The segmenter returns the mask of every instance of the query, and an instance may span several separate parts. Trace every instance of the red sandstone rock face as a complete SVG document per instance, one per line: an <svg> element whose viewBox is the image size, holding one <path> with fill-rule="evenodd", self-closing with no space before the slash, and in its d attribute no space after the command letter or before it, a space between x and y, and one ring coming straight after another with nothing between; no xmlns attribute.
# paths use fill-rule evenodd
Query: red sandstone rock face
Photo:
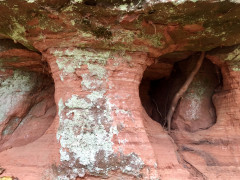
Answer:
<svg viewBox="0 0 240 180"><path fill-rule="evenodd" d="M0 128L0 159L1 165L5 170L3 176L13 176L22 179L37 179L44 176L48 177L47 173L53 164L58 161L58 151L52 151L57 148L55 137L54 127L56 127L53 122L56 112L56 108L54 98L54 86L52 78L44 72L41 60L41 56L39 54L22 49L10 42L4 42L1 46L1 50L0 55L2 59L4 59L0 73L0 84L1 82L0 93L1 104L0 109L1 113Z"/></svg>
<svg viewBox="0 0 240 180"><path fill-rule="evenodd" d="M208 54L207 58L220 67L223 77L223 88L214 93L213 98L213 102L216 109L216 113L217 117L216 122L212 127L206 130L195 132L197 133L189 133L185 131L175 131L173 135L174 139L178 145L179 150L186 162L194 166L196 174L201 174L203 178L214 179L239 179L240 173L238 169L239 165L239 152L238 148L239 124L239 111L238 96L239 72L233 65L233 60L239 59L236 55L238 51L238 47L233 48L224 48Z"/></svg>
<svg viewBox="0 0 240 180"><path fill-rule="evenodd" d="M147 179L192 179L196 178L201 179L207 178L212 179L239 178L237 154L237 118L238 106L237 101L228 101L234 98L237 93L237 84L231 82L237 82L237 70L227 59L232 57L237 48L227 53L216 52L208 53L207 58L220 67L223 75L223 88L214 93L213 100L217 115L216 124L207 130L200 130L202 125L200 117L200 126L193 124L187 124L191 128L199 128L197 132L192 132L188 129L179 127L169 135L164 130L161 125L151 119L146 113L142 106L139 98L138 87L146 67L154 62L143 53L129 53L121 54L117 52L99 51L88 49L78 49L74 48L68 49L51 48L44 54L44 58L48 60L55 83L55 100L58 107L58 114L52 124L54 114L52 97L52 88L43 88L50 85L46 82L37 86L38 93L29 95L30 90L21 89L22 96L15 95L19 98L23 96L29 101L21 101L15 105L14 112L7 112L6 117L14 117L23 113L26 120L21 126L14 123L16 119L6 118L2 126L1 153L0 152L1 166L7 170L3 175L12 175L24 179L46 179L63 178L74 179L82 177L89 179L94 179L98 176L103 177L107 176L111 179L122 177L126 179L142 178ZM11 80L14 85L14 77L20 77L13 74L20 71L6 70L2 72L3 76L2 86ZM170 74L172 66L163 63L160 67L159 78ZM153 67L152 70L147 72L149 78L156 78L156 74L151 77L150 71L155 71ZM34 78L34 72L24 72L26 77L30 73L32 78ZM177 108L184 112L182 101ZM179 114L175 113L175 124L177 124ZM28 105L32 109L26 108L21 104ZM192 117L185 114L185 120ZM201 67L209 69L208 64ZM203 109L209 106L199 105ZM190 87L189 94L193 92ZM23 88L20 84L17 88ZM56 143L56 135L59 143ZM201 70L203 76L205 71ZM39 78L46 75L37 76ZM192 110L190 106L187 110ZM6 133L6 129L11 132Z"/></svg>
<svg viewBox="0 0 240 180"><path fill-rule="evenodd" d="M239 179L239 102L239 47L221 48L207 53L206 57L220 68L223 78L223 87L218 85L215 69L209 63L205 63L187 92L179 103L173 119L172 133L168 134L159 122L163 123L165 119L160 117L148 93L152 93L148 80L155 80L166 77L170 78L177 61L188 58L195 53L188 50L207 50L222 45L232 45L239 42L238 23L235 23L230 33L219 30L219 26L225 30L229 29L228 17L231 13L233 22L237 20L238 5L229 3L224 6L220 2L217 6L195 3L188 15L193 15L197 20L192 20L187 17L177 17L186 10L185 5L178 6L155 4L145 11L141 10L135 14L122 11L107 13L102 10L106 7L116 8L104 3L95 3L89 1L76 5L74 0L69 4L65 1L40 2L40 11L37 3L15 2L22 7L10 18L12 25L8 26L1 16L1 22L7 29L0 28L0 38L10 38L37 52L30 51L21 45L0 40L0 101L0 166L6 170L0 176L14 176L24 180L55 179L67 180L84 179L144 179L148 180L167 179ZM173 81L166 83L168 79L163 79L164 83L154 92L160 110L167 109L166 93L174 95L183 82L191 68L191 63L187 62L180 68L185 76L172 78ZM215 7L209 14L219 20L201 19L201 8ZM3 13L12 12L11 4L0 4ZM161 7L172 10L163 13ZM104 27L108 23L112 25L109 29ZM89 9L93 9L95 14L88 13ZM177 10L182 13L177 14L171 9ZM118 6L116 10L127 7ZM216 118L213 111L214 106L216 110ZM21 18L14 17L21 13ZM217 22L217 27L211 26ZM177 51L187 50L183 52L172 52ZM165 85L171 88L166 90ZM53 6L56 2L57 9ZM205 84L207 78L209 84Z"/></svg>
<svg viewBox="0 0 240 180"><path fill-rule="evenodd" d="M176 148L170 137L163 130L161 126L155 123L148 117L143 109L139 98L138 89L144 70L148 64L153 63L147 59L145 54L137 53L119 54L118 52L112 53L105 51L98 52L89 50L77 49L49 49L48 54L44 55L48 59L55 81L57 103L59 107L59 115L60 121L58 133L57 135L61 146L60 154L61 162L60 169L61 171L59 176L62 178L70 177L72 179L90 174L97 176L105 176L115 170L116 172L112 178L128 175L127 179L134 179L134 176L139 178L148 179L156 179L160 177L173 178L176 176L173 172L178 171L178 175L185 179L191 176L188 171L184 169L177 159L175 148ZM158 147L158 141L164 144ZM75 69L68 69L70 64ZM170 156L164 156L165 153Z"/></svg>

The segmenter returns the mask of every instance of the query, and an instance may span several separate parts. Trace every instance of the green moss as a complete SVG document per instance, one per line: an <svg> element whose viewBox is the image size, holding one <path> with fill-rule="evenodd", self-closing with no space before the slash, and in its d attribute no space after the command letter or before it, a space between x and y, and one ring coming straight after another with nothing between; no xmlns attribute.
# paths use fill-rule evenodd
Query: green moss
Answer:
<svg viewBox="0 0 240 180"><path fill-rule="evenodd" d="M163 38L162 34L158 33L156 34L142 34L142 35L141 39L142 38L145 40L150 42L150 44L157 48L161 47L160 48L163 46Z"/></svg>
<svg viewBox="0 0 240 180"><path fill-rule="evenodd" d="M64 12L73 12L73 11L75 7L72 3L71 5L64 7L65 8L61 11Z"/></svg>
<svg viewBox="0 0 240 180"><path fill-rule="evenodd" d="M110 52L108 51L101 51L99 52L89 51L82 49L75 49L73 50L59 51L55 51L53 54L58 57L57 62L59 69L63 69L67 72L72 72L77 68L80 68L82 64L92 63L96 63L102 65L106 65L107 61L110 56ZM69 71L68 69L69 67L67 66L71 66L72 69Z"/></svg>
<svg viewBox="0 0 240 180"><path fill-rule="evenodd" d="M63 31L63 26L65 25L57 23L56 22L56 21L52 19L51 19L47 16L49 15L44 12L39 11L37 15L38 21L39 19L39 24L35 26L37 27L35 28L39 27L43 30L45 30L53 32L59 32Z"/></svg>
<svg viewBox="0 0 240 180"><path fill-rule="evenodd" d="M2 58L0 58L0 65L1 63L0 67L1 65L4 66L4 63L13 62L17 62L19 59L20 58L16 56L16 57Z"/></svg>
<svg viewBox="0 0 240 180"><path fill-rule="evenodd" d="M25 27L17 22L16 19L13 19L13 24L12 24L10 29L12 30L8 33L8 36L16 42L21 42L19 43L27 44L28 42L26 38L25 39L25 34L26 30Z"/></svg>
<svg viewBox="0 0 240 180"><path fill-rule="evenodd" d="M99 26L101 27L97 27L97 28L93 30L93 34L98 38L103 38L110 39L112 36L112 32L108 29L103 26Z"/></svg>
<svg viewBox="0 0 240 180"><path fill-rule="evenodd" d="M174 1L176 3L157 3L143 9L138 10L139 16L134 20L130 22L126 22L122 23L117 17L126 10L134 10L136 5L142 4L139 0L129 1L108 0L104 1L96 1L97 6L91 6L84 4L82 0L73 0L69 5L65 6L58 12L61 17L66 16L66 19L70 19L72 27L68 31L78 30L80 35L87 38L96 40L98 38L97 43L91 44L92 41L85 42L80 45L82 47L90 47L99 48L103 47L107 49L116 49L136 51L148 51L148 45L161 49L165 47L166 41L161 33L151 34L144 32L144 27L141 26L143 22L152 22L157 25L165 26L170 25L178 26L179 28L168 33L174 41L169 43L180 44L184 39L186 43L185 50L208 50L220 45L231 45L239 43L239 35L238 31L240 27L239 18L238 5L228 1L211 3L202 1L193 2L180 0ZM29 4L25 7L19 6L19 1L13 6L5 7L10 9L5 12L10 15L5 20L1 19L1 33L6 35L19 42L30 49L34 49L31 43L26 38L25 32L39 27L43 30L53 32L66 32L66 22L55 20L49 14L52 9L44 6L39 7L36 2L31 4L31 9L29 9ZM187 33L182 27L188 24L202 24L205 29L199 33ZM39 25L31 26L27 25L33 14L39 21ZM107 26L103 25L102 17L106 17L117 18L112 22ZM139 42L138 45L134 45L135 40L138 40L138 31L143 32L140 41L147 41L149 45ZM122 27L117 33L116 29L110 27L116 27L115 25ZM8 26L9 22L12 25L11 30ZM128 29L130 33L122 33ZM108 42L102 41L102 39L109 40ZM88 16L89 11L93 12ZM118 42L113 40L118 38ZM237 37L230 39L231 36ZM35 0L29 0L30 3ZM53 10L53 14L57 13ZM200 43L201 39L204 40Z"/></svg>
<svg viewBox="0 0 240 180"><path fill-rule="evenodd" d="M94 37L91 33L80 31L78 31L81 37L88 38L94 38Z"/></svg>
<svg viewBox="0 0 240 180"><path fill-rule="evenodd" d="M228 64L233 71L240 71L240 46L236 46L233 51L229 52L224 59L225 62L226 60Z"/></svg>
<svg viewBox="0 0 240 180"><path fill-rule="evenodd" d="M238 48L235 48L232 52L228 54L226 58L223 60L228 61L240 61L240 47L236 47Z"/></svg>

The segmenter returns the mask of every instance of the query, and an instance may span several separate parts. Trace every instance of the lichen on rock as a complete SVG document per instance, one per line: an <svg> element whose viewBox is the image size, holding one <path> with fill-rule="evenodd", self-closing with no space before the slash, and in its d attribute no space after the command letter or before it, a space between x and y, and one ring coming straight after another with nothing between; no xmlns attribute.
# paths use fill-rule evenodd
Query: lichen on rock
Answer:
<svg viewBox="0 0 240 180"><path fill-rule="evenodd" d="M86 50L81 49L77 49L71 50L67 49L67 50L60 51L56 50L56 51L52 53L57 57L57 61L56 61L60 70L63 70L61 76L62 81L68 73L74 73L77 68L81 68L82 65L87 64L89 69L92 74L96 74L99 78L103 78L105 71L101 66L98 65L106 65L106 59L110 57L110 53L106 52L98 53L98 56L96 57L97 52Z"/></svg>
<svg viewBox="0 0 240 180"><path fill-rule="evenodd" d="M67 75L73 75L77 69L78 73L78 77L81 76L82 91L87 93L87 95L81 94L72 94L71 97L64 101L60 98L59 103L59 118L60 118L57 138L61 145L60 153L62 162L59 169L67 173L63 174L59 173L59 179L73 179L77 177L82 177L86 174L90 174L96 176L100 176L107 177L109 172L113 170L119 170L123 173L135 176L139 176L144 165L142 159L134 153L131 153L126 155L121 152L115 152L113 146L114 145L113 140L114 136L118 136L118 130L112 118L113 107L107 94L108 71L106 67L108 59L111 58L110 52L99 52L96 54L94 52L79 49L67 50L62 52L58 51L54 51L54 55L58 58L58 68ZM67 64L60 59L64 55L67 61L74 60L73 71L67 71L66 68ZM89 73L80 73L81 71L85 72L84 68L88 69ZM62 61L65 65L61 65ZM82 65L86 65L83 69Z"/></svg>
<svg viewBox="0 0 240 180"><path fill-rule="evenodd" d="M36 76L34 76L30 73L28 72L24 72L19 70L15 70L14 72L13 70L13 75L9 77L0 79L0 95L3 102L5 103L1 103L0 110L0 123L5 120L7 113L8 113L20 102L24 100L26 93L30 93L33 89L35 85Z"/></svg>
<svg viewBox="0 0 240 180"><path fill-rule="evenodd" d="M22 54L11 45L11 51L0 47L0 94L2 102L0 109L0 128L1 132L0 151L4 148L9 149L2 153L0 159L9 159L7 173L15 172L22 179L39 179L43 171L43 179L54 178L65 180L83 178L87 178L158 179L171 179L175 178L190 179L198 178L200 172L188 170L193 168L181 162L177 152L183 151L191 164L197 158L196 167L213 179L219 178L228 179L221 175L226 172L228 176L237 173L238 163L237 137L239 121L238 93L240 64L239 47L226 48L240 43L239 1L165 0L19 0L13 1L0 0L0 39L11 38L13 42L22 44ZM185 58L197 51L208 51L218 47L223 50L214 55L213 62L219 65L224 76L223 82L220 71L217 84L210 87L207 81L210 78L200 79L196 78L179 103L175 116L175 125L172 129L176 135L176 144L165 132L161 125L154 122L146 114L139 99L139 85L145 68L154 62L163 71L169 71L175 62L185 59L177 57L179 51ZM149 99L149 111L153 117L162 115L157 110L162 109L167 112L170 91L177 89L175 84L166 91L166 103L160 98L156 108L151 106L153 99ZM36 89L33 81L40 82L35 77L42 73L54 77L55 95L46 90L53 82ZM16 115L14 106L25 97L32 100L26 107L17 107L20 113ZM16 133L15 128L23 128L32 117L31 126L26 126L26 130L31 127L35 130ZM31 93L34 88L41 94L49 94L42 97L47 105L42 105L37 94ZM57 103L58 115L53 122L55 112L51 106L54 99ZM14 145L24 141L28 143L24 148ZM33 73L23 72L17 68L39 72ZM39 123L42 119L47 125L42 127ZM8 145L2 146L8 139L12 138ZM14 111L8 119L6 113ZM182 142L178 150L174 145ZM28 110L31 115L24 117ZM189 147L180 147L186 143ZM26 110L20 115L22 108ZM19 166L20 158L23 166ZM24 52L30 56L23 56ZM215 103L217 117L215 117ZM219 169L223 170L219 176ZM224 90L219 87L223 84ZM45 114L44 118L39 114ZM197 149L192 150L190 146ZM36 122L33 116L37 117Z"/></svg>

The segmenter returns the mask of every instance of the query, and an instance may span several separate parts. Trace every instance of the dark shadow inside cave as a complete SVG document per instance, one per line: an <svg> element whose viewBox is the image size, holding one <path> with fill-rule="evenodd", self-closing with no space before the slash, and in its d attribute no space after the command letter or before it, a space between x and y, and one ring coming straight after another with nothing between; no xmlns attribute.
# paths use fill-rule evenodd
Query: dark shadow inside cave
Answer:
<svg viewBox="0 0 240 180"><path fill-rule="evenodd" d="M139 89L140 98L143 106L149 116L154 120L160 123L165 129L167 126L166 117L172 100L174 96L186 80L186 79L194 67L199 56L199 54L187 53L181 55L177 54L164 57L160 57L156 63L150 66L145 70ZM200 130L207 129L216 123L216 117L215 108L212 102L212 97L215 92L221 90L222 84L222 78L220 69L209 60L205 58L199 71L190 85L187 91L179 101L173 116L172 121L171 129L183 130L193 132Z"/></svg>

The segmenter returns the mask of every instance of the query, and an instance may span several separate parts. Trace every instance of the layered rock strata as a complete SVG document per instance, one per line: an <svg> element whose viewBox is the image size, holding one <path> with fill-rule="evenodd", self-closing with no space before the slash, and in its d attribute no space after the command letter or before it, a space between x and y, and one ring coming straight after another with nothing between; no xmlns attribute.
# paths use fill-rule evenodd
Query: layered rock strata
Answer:
<svg viewBox="0 0 240 180"><path fill-rule="evenodd" d="M153 179L239 179L239 99L239 45L239 4L235 1L200 1L194 2L186 1L131 1L51 0L18 0L13 2L2 0L0 4L0 73L0 161L1 177L14 177L31 180L50 179L72 180L81 179ZM199 51L207 51L205 63L188 91L179 102L173 121L172 131L169 135L165 129L164 118L157 114L168 106L165 100L165 93L174 94L187 75ZM159 84L160 91L152 92L149 80L157 81L162 78L171 79L176 83ZM182 77L171 77L178 70L182 72ZM155 94L156 104L152 101L153 94ZM164 88L165 84L170 87L170 91ZM188 58L182 65L180 61ZM179 70L175 67L179 62ZM156 105L160 108L156 110Z"/></svg>

